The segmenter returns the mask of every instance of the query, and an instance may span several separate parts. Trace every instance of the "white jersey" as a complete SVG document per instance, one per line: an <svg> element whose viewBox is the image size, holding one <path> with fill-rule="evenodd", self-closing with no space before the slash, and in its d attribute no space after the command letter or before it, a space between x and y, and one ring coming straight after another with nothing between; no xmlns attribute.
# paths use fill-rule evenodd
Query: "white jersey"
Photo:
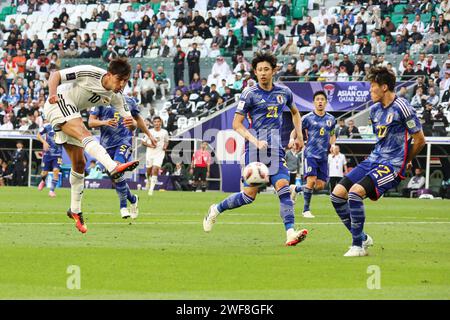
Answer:
<svg viewBox="0 0 450 320"><path fill-rule="evenodd" d="M344 171L344 167L347 163L345 155L344 155L340 153L336 156L331 154L328 155L329 175L331 177L343 177Z"/></svg>
<svg viewBox="0 0 450 320"><path fill-rule="evenodd" d="M90 109L97 106L111 105L119 112L120 116L125 117L132 116L124 101L122 94L107 90L102 85L101 80L107 71L97 67L89 65L81 65L75 67L64 69L59 71L61 76L61 84L65 89L58 88L58 95L62 102L61 108L70 112L71 107L80 110ZM65 86L65 84L69 84L70 82L71 86ZM73 102L74 106L71 105Z"/></svg>
<svg viewBox="0 0 450 320"><path fill-rule="evenodd" d="M168 143L169 139L169 135L167 131L167 130L161 128L158 132L153 128L149 130L152 136L154 137L157 142L156 148L153 148L147 147L147 157L150 157L158 155L164 154L164 145ZM150 141L146 135L144 138L145 143L146 142L150 142Z"/></svg>

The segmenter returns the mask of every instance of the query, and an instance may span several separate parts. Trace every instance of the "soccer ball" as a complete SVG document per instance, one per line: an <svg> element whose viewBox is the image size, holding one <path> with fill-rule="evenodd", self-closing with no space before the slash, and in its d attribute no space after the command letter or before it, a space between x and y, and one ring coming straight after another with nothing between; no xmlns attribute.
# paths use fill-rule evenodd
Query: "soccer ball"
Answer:
<svg viewBox="0 0 450 320"><path fill-rule="evenodd" d="M257 185L267 183L269 182L269 170L266 165L260 162L252 162L245 167L243 171L243 178L246 183L250 185Z"/></svg>

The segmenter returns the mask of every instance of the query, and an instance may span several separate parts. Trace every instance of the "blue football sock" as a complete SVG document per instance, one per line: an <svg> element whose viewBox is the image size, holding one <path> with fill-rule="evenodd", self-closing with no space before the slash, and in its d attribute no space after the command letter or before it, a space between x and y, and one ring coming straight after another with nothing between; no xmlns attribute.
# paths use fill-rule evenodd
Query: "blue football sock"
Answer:
<svg viewBox="0 0 450 320"><path fill-rule="evenodd" d="M130 189L127 183L127 198L129 202L130 200L130 203L135 203L136 201L136 197L132 194Z"/></svg>
<svg viewBox="0 0 450 320"><path fill-rule="evenodd" d="M362 246L362 242L367 238L363 231L365 219L365 212L364 207L363 198L353 192L349 192L349 209L351 220L351 231L353 240L352 245L355 246Z"/></svg>
<svg viewBox="0 0 450 320"><path fill-rule="evenodd" d="M126 208L127 206L127 189L129 190L128 186L125 180L124 176L121 177L116 179L115 178L116 190L116 191L119 197L120 203L120 208Z"/></svg>
<svg viewBox="0 0 450 320"><path fill-rule="evenodd" d="M285 226L285 230L287 230L294 227L295 218L294 217L294 205L291 199L290 194L289 186L284 186L277 191L280 201L280 215L283 220L283 222Z"/></svg>
<svg viewBox="0 0 450 320"><path fill-rule="evenodd" d="M50 188L50 191L54 191L56 187L57 183L58 185L58 180L52 180Z"/></svg>
<svg viewBox="0 0 450 320"><path fill-rule="evenodd" d="M313 192L313 190L306 187L303 188L304 202L304 208L303 212L310 211L310 204Z"/></svg>
<svg viewBox="0 0 450 320"><path fill-rule="evenodd" d="M241 193L236 193L231 195L224 200L217 206L217 210L221 213L226 210L237 208L251 203L255 200L254 199L250 197L243 192L239 192Z"/></svg>
<svg viewBox="0 0 450 320"><path fill-rule="evenodd" d="M330 197L332 204L334 207L337 214L345 226L350 232L351 230L351 222L349 208L347 199L346 199L339 197L332 193Z"/></svg>

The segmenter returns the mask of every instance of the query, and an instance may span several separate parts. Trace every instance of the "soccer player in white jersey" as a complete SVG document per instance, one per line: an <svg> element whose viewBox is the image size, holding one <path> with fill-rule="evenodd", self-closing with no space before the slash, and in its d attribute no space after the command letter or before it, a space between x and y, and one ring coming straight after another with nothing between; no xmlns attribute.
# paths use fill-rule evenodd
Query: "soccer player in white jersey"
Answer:
<svg viewBox="0 0 450 320"><path fill-rule="evenodd" d="M154 188L157 183L158 179L158 173L162 165L165 156L165 152L167 148L169 140L169 136L168 131L162 128L162 119L156 115L153 119L154 128L150 130L151 135L157 142L156 144L152 143L146 136L142 142L142 144L147 147L146 156L147 178L147 188L149 196L153 195Z"/></svg>
<svg viewBox="0 0 450 320"><path fill-rule="evenodd" d="M48 84L49 90L49 96L44 106L44 114L55 131L55 142L63 145L72 162L72 168L70 177L71 191L71 204L67 214L70 218L74 219L78 230L83 233L87 232L87 226L85 225L81 209L81 203L84 186L84 175L86 162L84 155L84 151L99 161L107 170L112 178L118 178L126 171L134 170L138 165L140 161L135 161L119 164L113 160L85 126L79 111L97 106L111 104L123 118L124 125L132 131L136 126L136 122L132 117L123 99L122 92L131 75L131 67L127 60L122 58L111 61L107 71L97 67L88 65L82 65L53 72L50 76ZM66 86L58 93L58 86L71 82L71 86Z"/></svg>

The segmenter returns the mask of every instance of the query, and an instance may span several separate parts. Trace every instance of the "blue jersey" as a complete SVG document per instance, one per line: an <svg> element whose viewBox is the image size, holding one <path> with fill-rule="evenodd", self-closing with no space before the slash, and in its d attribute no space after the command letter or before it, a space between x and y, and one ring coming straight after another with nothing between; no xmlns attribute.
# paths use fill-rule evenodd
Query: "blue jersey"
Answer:
<svg viewBox="0 0 450 320"><path fill-rule="evenodd" d="M44 126L40 128L39 132L40 134L45 140L49 145L50 147L48 151L44 152L43 156L47 158L50 157L62 157L62 149L61 145L56 144L54 139L55 135L55 132L52 127L51 124L45 124Z"/></svg>
<svg viewBox="0 0 450 320"><path fill-rule="evenodd" d="M307 141L304 153L305 158L312 158L324 160L328 159L330 136L331 138L334 134L336 123L335 117L328 113L326 113L322 116L317 115L315 112L311 112L302 117L302 128L307 130Z"/></svg>
<svg viewBox="0 0 450 320"><path fill-rule="evenodd" d="M372 106L370 112L370 118L377 141L374 149L368 158L371 162L391 165L396 171L402 175L405 167L408 153L408 133L413 134L418 132L422 129L420 121L417 116L414 109L410 105L408 101L403 98L396 97L392 104L385 108L379 103Z"/></svg>
<svg viewBox="0 0 450 320"><path fill-rule="evenodd" d="M236 113L246 115L249 121L250 125L249 129L253 129L255 134L258 139L268 141L269 147L276 148L281 148L281 130L283 123L283 109L287 107L290 109L294 108L292 91L288 88L273 85L272 90L268 91L264 90L257 84L244 90L240 97L237 107Z"/></svg>
<svg viewBox="0 0 450 320"><path fill-rule="evenodd" d="M123 145L131 146L133 133L123 125L123 119L115 109L111 106L99 106L92 108L90 114L97 116L99 120L105 120L115 118L119 121L117 127L103 126L101 128L100 144L106 149L107 149ZM129 97L125 97L125 103L130 110L132 116L136 116L139 115L139 109L137 104L134 99Z"/></svg>

